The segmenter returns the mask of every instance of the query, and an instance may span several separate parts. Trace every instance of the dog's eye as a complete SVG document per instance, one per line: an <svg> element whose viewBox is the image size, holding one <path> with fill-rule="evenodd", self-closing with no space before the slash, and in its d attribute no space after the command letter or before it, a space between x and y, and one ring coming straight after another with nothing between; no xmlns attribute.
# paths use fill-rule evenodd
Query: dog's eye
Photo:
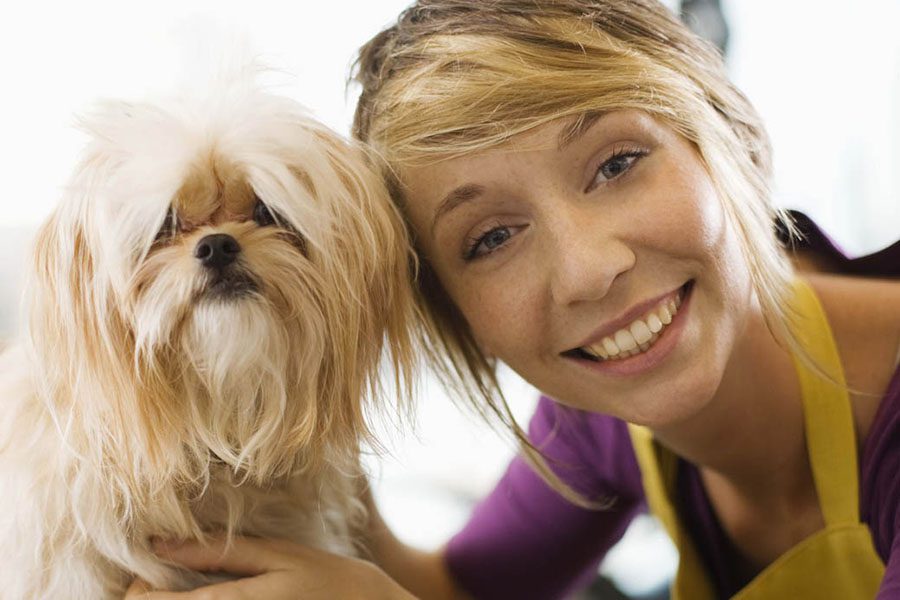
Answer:
<svg viewBox="0 0 900 600"><path fill-rule="evenodd" d="M174 236L176 224L176 218L173 209L170 207L162 224L154 239L154 244L163 242Z"/></svg>
<svg viewBox="0 0 900 600"><path fill-rule="evenodd" d="M254 208L253 215L253 219L258 225L262 227L276 224L276 219L274 215L264 203L260 200L258 200Z"/></svg>
<svg viewBox="0 0 900 600"><path fill-rule="evenodd" d="M258 198L253 213L253 219L259 226L263 227L273 225L279 225L281 236L294 245L305 255L307 250L306 245L306 241L302 234L293 227L282 217L276 212L271 210Z"/></svg>

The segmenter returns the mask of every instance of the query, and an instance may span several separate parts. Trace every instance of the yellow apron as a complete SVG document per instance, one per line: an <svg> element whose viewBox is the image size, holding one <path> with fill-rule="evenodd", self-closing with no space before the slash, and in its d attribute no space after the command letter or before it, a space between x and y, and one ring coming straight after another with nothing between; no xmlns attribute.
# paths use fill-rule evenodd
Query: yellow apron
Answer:
<svg viewBox="0 0 900 600"><path fill-rule="evenodd" d="M808 451L817 493L825 523L824 528L793 547L769 565L732 598L743 600L769 599L812 600L850 600L875 598L885 567L876 552L867 526L859 522L857 454L853 419L842 368L829 326L818 300L809 285L798 280L795 286L798 338L816 361L840 386L835 385L817 375L794 356L794 364L801 383ZM630 433L642 474L642 480L651 511L661 520L679 551L680 561L671 592L672 600L705 600L715 598L714 588L688 533L676 514L673 501L678 458L653 440L652 433L646 428L630 425Z"/></svg>

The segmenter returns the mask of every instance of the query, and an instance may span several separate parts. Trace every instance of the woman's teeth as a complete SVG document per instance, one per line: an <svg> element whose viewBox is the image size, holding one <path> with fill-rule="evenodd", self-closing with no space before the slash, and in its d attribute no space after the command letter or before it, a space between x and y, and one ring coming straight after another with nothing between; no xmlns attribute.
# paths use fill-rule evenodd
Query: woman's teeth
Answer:
<svg viewBox="0 0 900 600"><path fill-rule="evenodd" d="M627 327L619 330L613 334L604 338L598 343L580 348L581 353L594 360L614 360L626 358L646 351L657 341L663 329L671 323L681 304L684 291L682 289L674 299L665 300L641 318L634 321Z"/></svg>

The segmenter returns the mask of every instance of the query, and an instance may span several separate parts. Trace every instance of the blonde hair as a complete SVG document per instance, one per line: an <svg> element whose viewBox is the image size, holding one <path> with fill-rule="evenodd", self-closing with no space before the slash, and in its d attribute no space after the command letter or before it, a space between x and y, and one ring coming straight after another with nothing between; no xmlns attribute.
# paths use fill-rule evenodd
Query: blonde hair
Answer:
<svg viewBox="0 0 900 600"><path fill-rule="evenodd" d="M354 135L373 146L386 162L384 171L397 205L404 206L399 175L404 168L496 147L515 136L561 118L573 118L573 132L594 115L621 109L639 109L665 122L695 146L716 187L727 217L736 230L766 322L775 336L805 356L789 327L792 268L776 237L774 223L780 221L792 232L792 223L770 201L771 162L769 140L758 115L744 95L728 80L721 58L712 46L695 36L662 5L652 0L495 0L488 2L453 0L421 0L401 14L396 24L381 32L361 49L353 75L362 87L354 124ZM526 455L546 477L547 468L514 419L498 389L492 363L479 349L463 317L456 308L423 258L418 283L419 302L432 343L432 355L445 382L461 396L500 419L524 445Z"/></svg>

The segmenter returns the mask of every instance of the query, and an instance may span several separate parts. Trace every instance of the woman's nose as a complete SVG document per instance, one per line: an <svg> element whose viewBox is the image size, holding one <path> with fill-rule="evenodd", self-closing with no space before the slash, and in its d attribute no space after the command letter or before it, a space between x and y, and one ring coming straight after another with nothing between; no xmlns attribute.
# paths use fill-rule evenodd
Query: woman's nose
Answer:
<svg viewBox="0 0 900 600"><path fill-rule="evenodd" d="M609 222L598 223L596 219L586 218L582 215L570 215L558 219L555 227L551 279L551 291L553 299L558 305L568 305L584 301L595 301L606 296L616 278L630 270L635 262L635 253L616 232L615 225Z"/></svg>

